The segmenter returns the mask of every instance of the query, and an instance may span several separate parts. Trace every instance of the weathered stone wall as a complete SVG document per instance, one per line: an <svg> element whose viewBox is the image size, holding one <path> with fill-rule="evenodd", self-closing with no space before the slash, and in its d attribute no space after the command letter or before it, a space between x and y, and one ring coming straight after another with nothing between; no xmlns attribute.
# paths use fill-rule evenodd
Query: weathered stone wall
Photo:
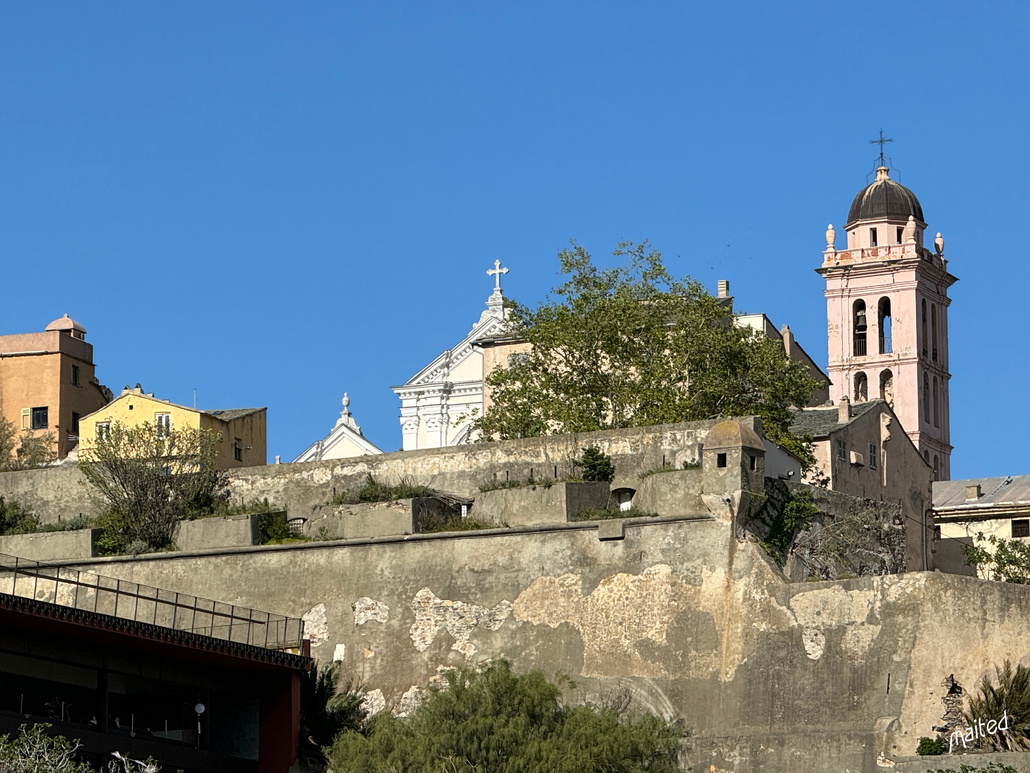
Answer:
<svg viewBox="0 0 1030 773"><path fill-rule="evenodd" d="M275 507L289 511L290 517L312 518L315 511L342 491L359 487L370 473L389 485L403 481L430 486L444 492L470 497L479 492L479 485L493 481L565 479L579 474L572 461L588 446L596 445L614 458L616 476L611 488L637 488L640 474L648 470L699 462L702 443L714 421L696 422L489 443L306 463L270 465L232 470L229 474L231 497L239 505L266 498ZM48 469L0 473L0 494L30 507L47 523L94 512L82 476L74 465ZM755 419L741 419L745 424L754 425Z"/></svg>
<svg viewBox="0 0 1030 773"><path fill-rule="evenodd" d="M151 585L306 618L316 658L342 660L345 676L368 688L371 704L406 711L438 670L474 659L508 657L519 667L571 674L577 685L568 698L585 701L615 690L629 690L638 706L683 719L693 735L685 740L686 763L710 773L879 771L878 754L908 756L942 719L941 682L950 674L968 688L993 664L1030 656L1030 588L926 572L834 582L787 583L755 545L735 538L733 523L721 517L636 519L624 523L624 539L603 539L597 524L577 523L493 531L270 547L71 562L74 566Z"/></svg>

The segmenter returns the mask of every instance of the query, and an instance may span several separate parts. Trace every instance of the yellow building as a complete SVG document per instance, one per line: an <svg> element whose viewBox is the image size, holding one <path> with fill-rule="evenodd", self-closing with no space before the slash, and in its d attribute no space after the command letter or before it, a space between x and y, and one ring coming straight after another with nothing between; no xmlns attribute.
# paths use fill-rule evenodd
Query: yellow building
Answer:
<svg viewBox="0 0 1030 773"><path fill-rule="evenodd" d="M116 399L99 410L79 420L81 447L86 448L101 434L114 423L133 426L143 423L152 423L169 429L185 427L218 432L222 438L215 464L218 469L228 469L266 464L266 408L255 408L220 410L199 410L155 398L152 393L145 393L138 383L134 389L126 387Z"/></svg>

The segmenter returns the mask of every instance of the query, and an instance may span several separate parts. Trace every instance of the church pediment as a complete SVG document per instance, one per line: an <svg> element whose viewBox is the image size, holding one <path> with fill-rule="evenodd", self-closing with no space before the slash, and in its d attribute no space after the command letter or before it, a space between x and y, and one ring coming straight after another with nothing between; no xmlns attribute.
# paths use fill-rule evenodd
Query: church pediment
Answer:
<svg viewBox="0 0 1030 773"><path fill-rule="evenodd" d="M476 354L475 342L504 332L505 321L496 317L490 317L475 326L466 338L453 348L442 353L400 387L394 387L395 391L400 388L421 386L455 380L447 376L458 370L463 363Z"/></svg>

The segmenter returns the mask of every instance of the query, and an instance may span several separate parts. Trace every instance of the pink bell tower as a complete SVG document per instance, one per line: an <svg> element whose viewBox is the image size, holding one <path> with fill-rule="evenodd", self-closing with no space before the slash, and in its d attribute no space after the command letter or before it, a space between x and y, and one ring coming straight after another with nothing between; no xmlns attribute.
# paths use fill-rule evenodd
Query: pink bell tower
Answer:
<svg viewBox="0 0 1030 773"><path fill-rule="evenodd" d="M891 179L882 159L874 182L859 192L852 203L845 228L847 248L836 250L833 225L828 226L822 266L817 271L825 278L828 320L828 374L831 380L830 399L837 404L845 396L853 403L879 397L889 401L903 428L934 471L936 480L950 479L949 379L947 310L950 302L946 291L957 279L948 272L942 236L937 232L933 251L924 247L925 224L920 203L911 191Z"/></svg>

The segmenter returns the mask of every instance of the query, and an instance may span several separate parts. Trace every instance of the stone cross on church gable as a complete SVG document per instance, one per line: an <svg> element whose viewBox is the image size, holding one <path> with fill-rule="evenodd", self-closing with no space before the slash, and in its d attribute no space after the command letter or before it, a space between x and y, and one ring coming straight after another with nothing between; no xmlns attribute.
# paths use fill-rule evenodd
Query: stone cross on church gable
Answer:
<svg viewBox="0 0 1030 773"><path fill-rule="evenodd" d="M510 270L506 267L501 267L501 260L495 260L494 269L488 270L487 274L495 277L495 284L494 293L501 293L500 278L502 274L507 274Z"/></svg>

